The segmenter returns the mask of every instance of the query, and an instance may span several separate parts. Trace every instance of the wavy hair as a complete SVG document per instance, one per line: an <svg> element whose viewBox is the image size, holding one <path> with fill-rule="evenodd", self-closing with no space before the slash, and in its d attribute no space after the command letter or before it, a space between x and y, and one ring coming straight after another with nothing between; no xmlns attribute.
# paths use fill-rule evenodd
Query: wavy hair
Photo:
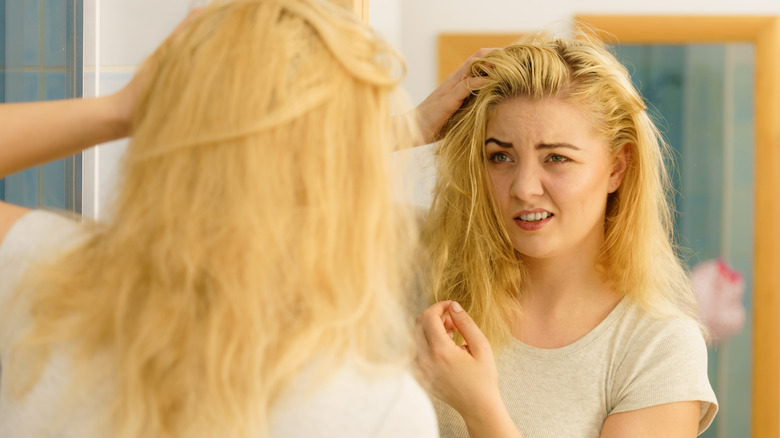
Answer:
<svg viewBox="0 0 780 438"><path fill-rule="evenodd" d="M350 12L317 0L240 0L210 5L192 19L147 61L149 81L138 103L131 142L124 163L124 181L108 224L93 225L86 242L35 275L31 310L34 317L31 333L15 349L16 364L38 364L24 380L27 391L39 379L51 349L72 344L79 385L109 381L113 395L103 420L116 437L242 437L267 435L270 407L299 372L314 365L323 380L347 359L361 364L370 372L396 372L409 364L412 348L401 293L408 279L407 264L414 250L416 234L412 217L393 202L389 155L411 130L409 125L389 116L390 101L405 69L399 57Z"/></svg>
<svg viewBox="0 0 780 438"><path fill-rule="evenodd" d="M673 239L673 215L669 199L672 187L665 163L668 147L648 115L642 98L632 85L628 72L602 44L584 38L564 40L537 35L489 54L472 65L472 74L485 79L445 127L446 134L437 151L438 176L432 210L422 232L430 268L430 286L437 300L453 299L462 302L495 347L504 346L511 338L510 323L521 311L518 298L522 296L526 275L522 255L515 250L492 198L484 148L486 125L496 105L508 99L522 97L536 100L555 97L577 104L587 112L608 142L613 155L626 146L630 152L630 161L620 189L609 195L604 226L605 236L600 263L607 281L616 291L629 297L645 309L659 316L687 316L696 319L696 305L686 270L681 265Z"/></svg>

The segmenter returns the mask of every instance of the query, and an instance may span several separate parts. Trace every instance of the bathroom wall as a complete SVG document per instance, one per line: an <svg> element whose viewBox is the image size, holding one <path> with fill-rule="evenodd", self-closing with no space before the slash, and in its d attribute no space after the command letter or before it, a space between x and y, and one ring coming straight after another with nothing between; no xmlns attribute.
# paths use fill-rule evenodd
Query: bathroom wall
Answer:
<svg viewBox="0 0 780 438"><path fill-rule="evenodd" d="M83 93L85 97L106 95L116 91L129 82L138 67L153 51L198 2L191 0L84 0L84 82ZM128 140L121 140L101 145L83 153L83 215L99 219L105 213L119 178L118 165Z"/></svg>

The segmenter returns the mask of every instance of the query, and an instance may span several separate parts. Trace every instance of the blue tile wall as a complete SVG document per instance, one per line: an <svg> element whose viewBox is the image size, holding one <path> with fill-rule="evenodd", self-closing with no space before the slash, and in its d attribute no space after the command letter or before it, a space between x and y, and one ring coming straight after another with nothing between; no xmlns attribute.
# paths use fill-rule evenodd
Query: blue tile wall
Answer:
<svg viewBox="0 0 780 438"><path fill-rule="evenodd" d="M25 71L22 73L23 79L23 91L20 101L27 102L41 100L41 85L42 73L37 71Z"/></svg>
<svg viewBox="0 0 780 438"><path fill-rule="evenodd" d="M2 17L0 17L0 74L5 67L5 60L6 56L5 51L5 31L6 29L5 22L6 0L0 0L0 12L2 12ZM4 83L3 78L0 78L0 102L4 102Z"/></svg>
<svg viewBox="0 0 780 438"><path fill-rule="evenodd" d="M52 163L48 163L40 168L41 174L40 180L42 183L42 195L43 199L40 200L40 204L45 207L66 208L68 203L68 190L71 184L65 184L67 175L66 166L71 163L67 160L58 160Z"/></svg>
<svg viewBox="0 0 780 438"><path fill-rule="evenodd" d="M754 147L754 99L755 55L753 46L749 44L740 44L733 47L734 68L733 72L735 81L732 97L734 103L733 116L733 151L729 161L732 177L731 191L730 238L731 245L727 261L736 269L744 274L746 285L746 291L744 303L747 310L747 323L744 331L727 342L721 349L721 364L723 372L721 392L727 402L723 417L725 420L723 436L748 436L750 430L751 394L748 389L751 382L751 372L750 361L742 359L752 357L752 295L753 246L745 243L754 241L754 231L750 212L754 211L754 165L755 160Z"/></svg>
<svg viewBox="0 0 780 438"><path fill-rule="evenodd" d="M58 72L43 72L43 96L44 100L50 100L65 99L68 95L67 73L63 71L62 72L56 71Z"/></svg>
<svg viewBox="0 0 780 438"><path fill-rule="evenodd" d="M23 16L22 24L23 30L24 67L35 67L40 66L41 52L41 34L40 21L41 13L40 2L36 0L10 0L10 4L22 2Z"/></svg>
<svg viewBox="0 0 780 438"><path fill-rule="evenodd" d="M725 45L698 45L689 47L685 73L688 79L686 86L686 123L682 166L682 181L683 201L680 207L686 214L682 215L680 223L681 231L690 240L685 244L695 251L691 264L722 255L722 248L725 243L721 241L723 198L723 161L724 127L725 53Z"/></svg>
<svg viewBox="0 0 780 438"><path fill-rule="evenodd" d="M672 150L672 161L667 163L670 170L674 186L680 187L680 169L674 164L680 161L680 148L682 143L683 109L683 68L685 56L685 47L677 45L624 45L616 48L616 54L626 65L631 74L634 85L644 97L650 116L656 124ZM681 237L679 233L679 211L675 209L675 237L679 241ZM676 190L673 202L677 207L681 204L680 192Z"/></svg>
<svg viewBox="0 0 780 438"><path fill-rule="evenodd" d="M39 207L39 168L34 168L8 176L5 180L6 201L29 208L35 208Z"/></svg>
<svg viewBox="0 0 780 438"><path fill-rule="evenodd" d="M24 66L25 50L24 43L24 4L19 0L6 0L5 5L3 21L4 30L5 30L4 36L6 40L3 64L5 69L17 68L20 69Z"/></svg>
<svg viewBox="0 0 780 438"><path fill-rule="evenodd" d="M67 28L66 32L67 38L67 79L69 88L68 92L68 96L83 96L83 24L83 0L73 0L73 6L67 8Z"/></svg>
<svg viewBox="0 0 780 438"><path fill-rule="evenodd" d="M67 37L68 19L69 15L67 10L70 3L62 0L44 0L43 15L43 66L48 67L65 67L67 63L66 48L67 50Z"/></svg>
<svg viewBox="0 0 780 438"><path fill-rule="evenodd" d="M0 0L0 102L17 102L61 99L81 96L83 0ZM77 155L16 174L0 181L0 199L30 207L41 206L81 211L81 157Z"/></svg>

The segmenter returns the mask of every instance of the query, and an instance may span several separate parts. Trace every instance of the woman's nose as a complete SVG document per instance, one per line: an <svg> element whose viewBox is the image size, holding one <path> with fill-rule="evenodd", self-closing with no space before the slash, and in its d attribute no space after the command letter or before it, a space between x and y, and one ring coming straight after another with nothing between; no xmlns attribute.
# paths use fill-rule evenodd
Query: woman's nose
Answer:
<svg viewBox="0 0 780 438"><path fill-rule="evenodd" d="M518 166L512 181L511 194L516 198L522 200L529 200L544 194L544 187L541 176L540 169L533 165Z"/></svg>

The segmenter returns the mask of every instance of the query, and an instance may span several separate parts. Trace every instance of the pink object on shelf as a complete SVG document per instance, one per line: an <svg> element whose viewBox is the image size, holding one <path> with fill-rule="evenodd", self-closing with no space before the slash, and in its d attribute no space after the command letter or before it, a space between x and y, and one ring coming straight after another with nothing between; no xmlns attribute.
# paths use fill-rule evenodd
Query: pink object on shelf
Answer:
<svg viewBox="0 0 780 438"><path fill-rule="evenodd" d="M745 283L742 274L730 268L721 258L700 262L691 270L691 277L694 291L698 301L700 315L704 324L710 331L713 341L721 341L737 334L743 330L746 317L746 311L742 303L745 289Z"/></svg>

